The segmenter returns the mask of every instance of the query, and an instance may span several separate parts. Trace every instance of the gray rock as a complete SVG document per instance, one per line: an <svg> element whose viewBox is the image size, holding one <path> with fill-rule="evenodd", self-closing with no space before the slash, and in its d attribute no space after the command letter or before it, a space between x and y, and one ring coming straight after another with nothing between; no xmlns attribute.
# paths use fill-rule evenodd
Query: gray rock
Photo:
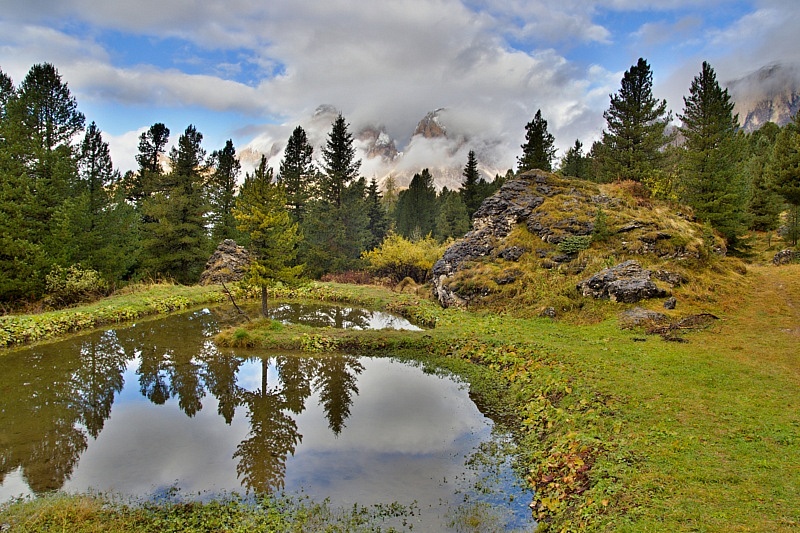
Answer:
<svg viewBox="0 0 800 533"><path fill-rule="evenodd" d="M583 296L590 296L597 299L609 299L616 302L625 303L634 303L646 299L667 296L666 292L658 287L651 279L651 274L649 270L644 270L638 262L630 260L610 268L605 269L577 284L577 289Z"/></svg>
<svg viewBox="0 0 800 533"><path fill-rule="evenodd" d="M637 307L627 310L621 313L619 319L620 328L627 329L653 324L665 324L670 320L665 314L641 308L642 307Z"/></svg>
<svg viewBox="0 0 800 533"><path fill-rule="evenodd" d="M677 302L676 298L675 297L671 297L664 301L664 308L669 310L673 310L676 308Z"/></svg>
<svg viewBox="0 0 800 533"><path fill-rule="evenodd" d="M797 261L800 261L800 252L795 251L788 249L784 249L775 254L772 261L774 265L778 266L783 265L790 264Z"/></svg>
<svg viewBox="0 0 800 533"><path fill-rule="evenodd" d="M240 246L234 241L230 239L226 239L220 243L207 262L204 271L201 275L199 283L203 285L226 283L240 281L248 271L250 264L250 254L244 247Z"/></svg>

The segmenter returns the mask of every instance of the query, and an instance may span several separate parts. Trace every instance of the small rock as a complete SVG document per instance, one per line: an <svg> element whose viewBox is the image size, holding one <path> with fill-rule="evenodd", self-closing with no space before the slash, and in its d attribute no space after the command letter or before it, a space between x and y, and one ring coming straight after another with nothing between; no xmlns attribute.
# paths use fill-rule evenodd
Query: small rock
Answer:
<svg viewBox="0 0 800 533"><path fill-rule="evenodd" d="M623 329L628 329L642 326L650 324L662 324L668 322L668 317L662 313L645 309L640 307L636 307L625 311L620 315L619 320L620 327Z"/></svg>
<svg viewBox="0 0 800 533"><path fill-rule="evenodd" d="M556 318L556 311L554 307L547 307L541 311L540 316L544 317L555 318Z"/></svg>
<svg viewBox="0 0 800 533"><path fill-rule="evenodd" d="M772 261L774 265L778 266L792 263L796 261L800 261L800 252L797 252L790 249L784 249L775 254Z"/></svg>
<svg viewBox="0 0 800 533"><path fill-rule="evenodd" d="M616 302L625 303L634 303L645 299L662 297L667 295L665 291L661 289L650 279L651 275L650 271L643 269L637 261L629 260L613 267L605 269L577 284L576 288L583 296L589 296L599 299L609 299Z"/></svg>
<svg viewBox="0 0 800 533"><path fill-rule="evenodd" d="M664 301L664 308L670 310L672 310L676 308L677 301L675 297L671 297Z"/></svg>

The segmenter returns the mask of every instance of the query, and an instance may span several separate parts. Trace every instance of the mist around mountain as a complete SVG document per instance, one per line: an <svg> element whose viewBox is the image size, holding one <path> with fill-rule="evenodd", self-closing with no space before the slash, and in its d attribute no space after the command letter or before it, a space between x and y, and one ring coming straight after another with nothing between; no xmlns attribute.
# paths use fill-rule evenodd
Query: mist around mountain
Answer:
<svg viewBox="0 0 800 533"><path fill-rule="evenodd" d="M396 185L402 188L408 186L414 174L427 167L433 176L436 188L460 189L463 178L462 174L470 150L476 151L480 175L489 182L497 175L503 175L515 166L514 154L506 153L504 139L482 136L480 132L470 131L469 125L462 124L454 113L444 107L430 112L420 119L413 132L409 132L406 139L392 138L384 125L377 123L351 127L358 158L362 161L361 174L368 179L375 178L382 186L390 176L394 178ZM267 156L270 166L278 168L286 142L294 126L287 125L270 134L262 134L242 149L238 155L245 170L255 167L263 154ZM322 105L307 119L300 124L306 132L310 142L314 147L314 157L318 162L332 124L340 112L334 106ZM286 137L277 137L284 132Z"/></svg>
<svg viewBox="0 0 800 533"><path fill-rule="evenodd" d="M522 132L507 132L502 136L486 132L477 124L462 117L456 111L443 107L430 111L418 121L415 128L404 135L392 136L377 116L372 123L351 125L358 157L362 161L361 174L368 179L375 178L382 187L390 176L394 178L396 186L407 187L414 174L427 167L430 171L437 189L460 189L463 178L462 174L470 149L475 151L481 176L488 181L516 167L516 158L520 155L515 142L509 142L509 138L522 137ZM783 126L800 110L800 67L776 63L766 66L746 76L724 83L731 95L743 129L748 132L755 131L768 121ZM287 123L259 135L238 153L244 170L254 169L263 154L267 156L270 166L278 169L285 145L296 124ZM315 149L315 159L319 160L332 124L341 111L331 105L321 105L301 123ZM582 139L585 145L589 146L589 139Z"/></svg>
<svg viewBox="0 0 800 533"><path fill-rule="evenodd" d="M744 77L728 82L727 87L735 103L735 111L739 116L740 123L745 131L750 132L755 131L768 122L772 122L782 126L788 123L791 119L800 109L800 67L776 63L764 67Z"/></svg>

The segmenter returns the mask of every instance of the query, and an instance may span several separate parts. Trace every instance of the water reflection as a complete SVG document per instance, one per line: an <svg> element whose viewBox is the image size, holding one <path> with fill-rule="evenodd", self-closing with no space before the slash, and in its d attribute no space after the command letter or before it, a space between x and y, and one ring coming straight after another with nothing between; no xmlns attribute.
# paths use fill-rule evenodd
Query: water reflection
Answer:
<svg viewBox="0 0 800 533"><path fill-rule="evenodd" d="M291 302L279 304L270 310L270 318L287 323L300 323L315 327L329 327L343 329L394 329L421 330L404 318L378 311L373 311L361 308L354 308L343 306Z"/></svg>
<svg viewBox="0 0 800 533"><path fill-rule="evenodd" d="M390 502L397 499L441 501L453 491L441 485L463 474L465 454L489 435L491 425L481 414L458 383L391 360L340 356L314 358L282 354L248 358L218 349L211 341L226 314L204 310L6 353L0 359L0 502L16 495L26 486L34 495L59 489L84 491L91 488L144 496L178 485L191 492L245 490L258 493L303 489L316 498L334 497L349 502ZM360 322L359 314L341 309L325 313L339 317L339 324Z"/></svg>

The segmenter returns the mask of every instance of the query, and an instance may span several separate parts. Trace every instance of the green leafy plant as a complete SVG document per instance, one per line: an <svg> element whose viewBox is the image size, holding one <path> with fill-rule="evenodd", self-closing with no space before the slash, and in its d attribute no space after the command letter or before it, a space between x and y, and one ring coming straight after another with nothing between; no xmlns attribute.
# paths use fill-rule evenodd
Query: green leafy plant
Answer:
<svg viewBox="0 0 800 533"><path fill-rule="evenodd" d="M45 300L46 304L52 307L64 307L94 300L107 294L109 289L108 283L100 276L99 272L92 269L85 269L78 265L73 265L66 269L56 264L46 277L46 295Z"/></svg>

